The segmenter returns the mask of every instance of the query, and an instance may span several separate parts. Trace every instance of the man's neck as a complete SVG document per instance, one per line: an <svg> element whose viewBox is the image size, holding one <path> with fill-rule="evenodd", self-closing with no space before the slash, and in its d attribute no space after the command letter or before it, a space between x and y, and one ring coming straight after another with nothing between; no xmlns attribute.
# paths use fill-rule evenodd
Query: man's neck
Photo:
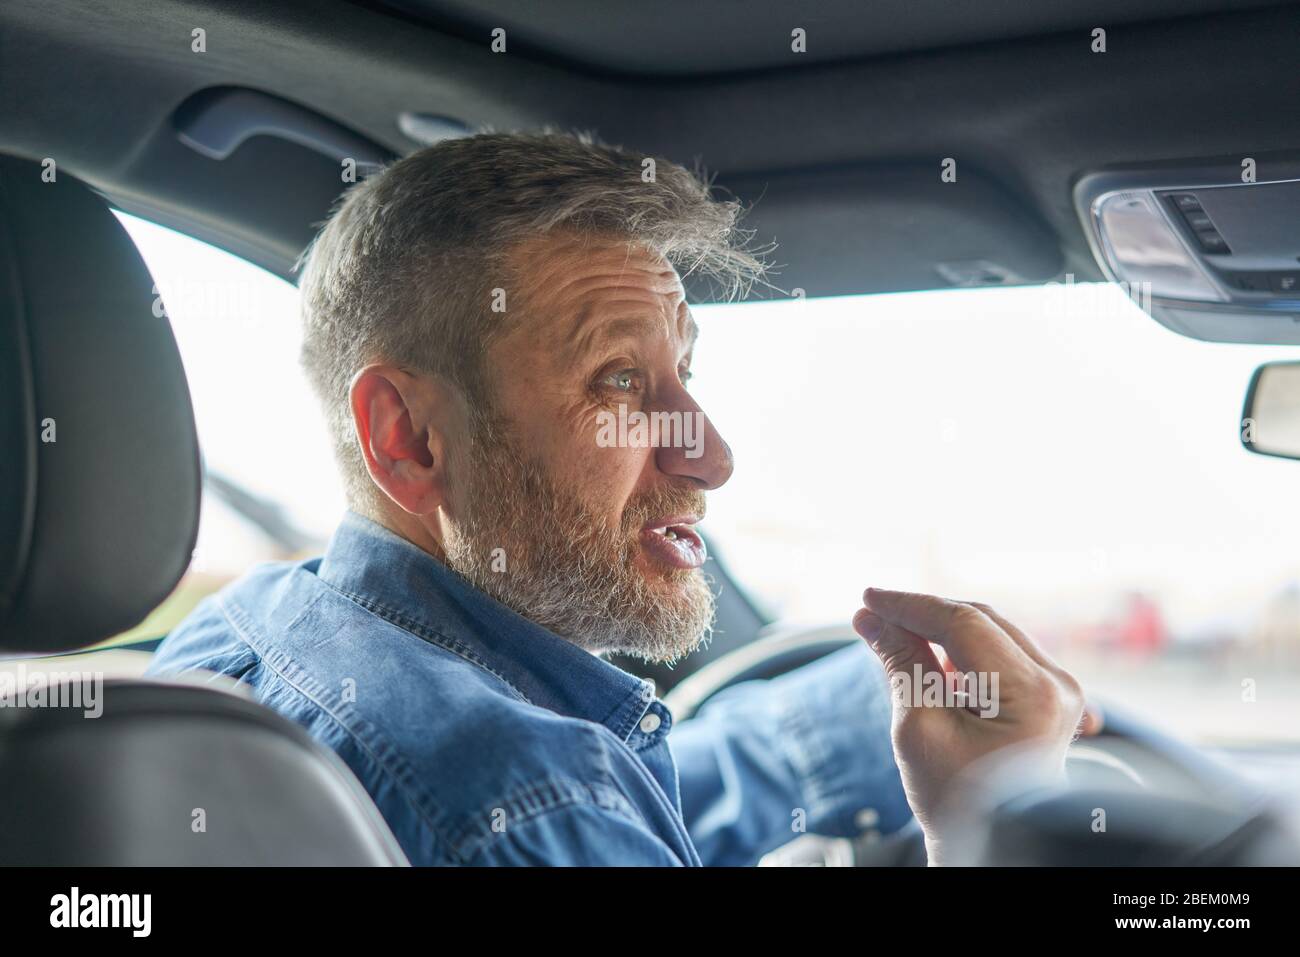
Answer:
<svg viewBox="0 0 1300 957"><path fill-rule="evenodd" d="M445 565L447 556L437 536L426 526L424 517L413 515L395 507L389 507L381 510L353 505L352 509L413 544Z"/></svg>

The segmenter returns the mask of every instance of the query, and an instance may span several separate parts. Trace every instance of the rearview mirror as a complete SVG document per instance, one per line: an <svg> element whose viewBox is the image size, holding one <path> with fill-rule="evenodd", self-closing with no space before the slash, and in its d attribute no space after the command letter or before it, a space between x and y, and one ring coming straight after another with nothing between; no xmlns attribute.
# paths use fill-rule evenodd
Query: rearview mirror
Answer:
<svg viewBox="0 0 1300 957"><path fill-rule="evenodd" d="M1300 362L1275 362L1262 365L1254 373L1246 396L1241 433L1243 444L1251 451L1261 454L1295 459L1300 458Z"/></svg>

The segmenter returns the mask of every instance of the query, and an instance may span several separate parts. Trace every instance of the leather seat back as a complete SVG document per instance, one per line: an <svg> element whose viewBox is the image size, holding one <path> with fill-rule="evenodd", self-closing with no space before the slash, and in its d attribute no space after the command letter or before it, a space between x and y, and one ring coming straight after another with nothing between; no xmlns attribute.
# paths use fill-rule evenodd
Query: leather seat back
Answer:
<svg viewBox="0 0 1300 957"><path fill-rule="evenodd" d="M85 648L137 624L174 589L189 564L198 529L201 473L192 409L181 361L167 320L155 312L157 290L133 243L101 198L68 174L27 160L0 156L0 653L47 653ZM217 864L403 864L406 860L367 795L340 760L295 724L236 693L180 682L104 679L82 655L74 673L56 657L5 662L0 682L0 864L134 865Z"/></svg>

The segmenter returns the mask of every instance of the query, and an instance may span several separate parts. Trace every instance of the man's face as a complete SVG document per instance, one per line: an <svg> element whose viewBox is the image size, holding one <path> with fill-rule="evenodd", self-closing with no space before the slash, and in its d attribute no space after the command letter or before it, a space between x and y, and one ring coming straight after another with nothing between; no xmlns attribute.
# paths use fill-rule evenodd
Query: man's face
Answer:
<svg viewBox="0 0 1300 957"><path fill-rule="evenodd" d="M705 515L704 491L722 485L733 471L730 451L686 390L696 329L678 276L670 265L639 247L567 237L536 242L518 251L521 279L507 304L512 329L490 347L486 371L495 405L466 452L452 457L451 476L453 518L445 546L448 563L479 587L532 620L593 651L618 651L657 661L670 661L690 651L709 633L714 603L701 569L705 548L693 526Z"/></svg>

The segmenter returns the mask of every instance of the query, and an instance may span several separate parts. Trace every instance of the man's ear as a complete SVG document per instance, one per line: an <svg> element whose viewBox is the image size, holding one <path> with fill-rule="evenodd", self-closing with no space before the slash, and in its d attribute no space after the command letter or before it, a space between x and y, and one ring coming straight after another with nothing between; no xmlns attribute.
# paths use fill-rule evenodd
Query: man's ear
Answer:
<svg viewBox="0 0 1300 957"><path fill-rule="evenodd" d="M412 375L394 366L376 364L360 370L351 383L349 401L355 430L366 466L374 482L405 512L418 516L430 515L446 502L448 429L454 428L456 396L449 386L432 377Z"/></svg>

